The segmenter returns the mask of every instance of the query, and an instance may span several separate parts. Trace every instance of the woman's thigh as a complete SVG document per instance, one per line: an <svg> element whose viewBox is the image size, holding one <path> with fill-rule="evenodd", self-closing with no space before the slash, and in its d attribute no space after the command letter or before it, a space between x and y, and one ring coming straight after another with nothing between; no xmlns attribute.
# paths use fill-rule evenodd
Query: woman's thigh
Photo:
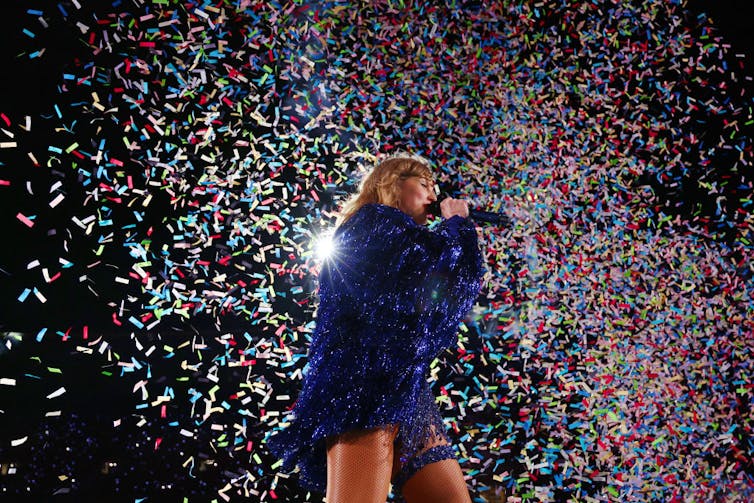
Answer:
<svg viewBox="0 0 754 503"><path fill-rule="evenodd" d="M472 503L459 463L456 459L445 459L424 466L407 480L402 489L402 494L407 503Z"/></svg>
<svg viewBox="0 0 754 503"><path fill-rule="evenodd" d="M369 503L384 503L388 495L394 455L394 442L398 428L390 426L365 430L359 430L348 432L327 440L327 491L326 495L328 503L360 502Z"/></svg>

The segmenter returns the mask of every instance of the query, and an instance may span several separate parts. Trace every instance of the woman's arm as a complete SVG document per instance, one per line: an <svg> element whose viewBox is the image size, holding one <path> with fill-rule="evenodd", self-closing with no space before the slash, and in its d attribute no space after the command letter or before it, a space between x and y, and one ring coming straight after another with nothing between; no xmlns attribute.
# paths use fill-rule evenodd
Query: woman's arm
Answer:
<svg viewBox="0 0 754 503"><path fill-rule="evenodd" d="M456 214L445 220L432 231L416 223L404 213L394 208L381 205L365 205L335 234L338 251L321 276L320 291L336 301L330 307L337 309L347 303L350 311L373 326L415 326L417 330L436 330L438 336L446 342L450 341L460 320L470 308L478 294L483 271L482 258L478 247L476 226L468 219Z"/></svg>

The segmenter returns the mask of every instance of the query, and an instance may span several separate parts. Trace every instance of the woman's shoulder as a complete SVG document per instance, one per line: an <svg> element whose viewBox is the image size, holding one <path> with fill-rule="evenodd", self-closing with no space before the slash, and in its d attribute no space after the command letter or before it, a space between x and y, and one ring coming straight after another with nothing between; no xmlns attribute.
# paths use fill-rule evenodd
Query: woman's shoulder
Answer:
<svg viewBox="0 0 754 503"><path fill-rule="evenodd" d="M369 213L380 215L388 217L396 217L404 219L411 219L410 216L399 209L395 207L379 203L367 203L360 208L359 211L363 211Z"/></svg>
<svg viewBox="0 0 754 503"><path fill-rule="evenodd" d="M367 203L362 206L354 213L352 217L341 225L341 227L362 226L366 225L373 226L382 224L399 225L409 224L413 226L417 225L409 215L394 207L378 203Z"/></svg>

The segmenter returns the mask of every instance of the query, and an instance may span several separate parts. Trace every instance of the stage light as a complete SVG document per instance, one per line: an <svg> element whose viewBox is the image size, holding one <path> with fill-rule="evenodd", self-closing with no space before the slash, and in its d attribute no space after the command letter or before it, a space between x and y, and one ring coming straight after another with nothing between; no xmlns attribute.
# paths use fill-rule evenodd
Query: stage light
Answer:
<svg viewBox="0 0 754 503"><path fill-rule="evenodd" d="M314 250L315 256L318 260L323 262L331 258L335 255L335 244L333 238L333 230L328 230L319 235L315 240L314 245Z"/></svg>

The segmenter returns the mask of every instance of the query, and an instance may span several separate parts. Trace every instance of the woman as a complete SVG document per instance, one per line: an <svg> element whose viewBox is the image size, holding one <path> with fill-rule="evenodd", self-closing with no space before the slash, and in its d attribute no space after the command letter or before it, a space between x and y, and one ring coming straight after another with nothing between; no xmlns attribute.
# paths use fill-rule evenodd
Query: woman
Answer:
<svg viewBox="0 0 754 503"><path fill-rule="evenodd" d="M478 294L483 269L475 227L468 218L468 206L463 200L445 199L440 206L444 220L434 232L426 228L429 206L436 201L432 174L427 163L415 157L401 156L384 160L362 182L359 193L344 206L334 237L336 254L324 263L319 278L319 307L302 390L295 405L291 424L268 442L271 451L282 458L284 470L299 466L301 483L314 490L326 490L327 502L384 503L391 483L408 503L470 502L468 490L427 381L429 365L440 352L456 343L456 328Z"/></svg>

